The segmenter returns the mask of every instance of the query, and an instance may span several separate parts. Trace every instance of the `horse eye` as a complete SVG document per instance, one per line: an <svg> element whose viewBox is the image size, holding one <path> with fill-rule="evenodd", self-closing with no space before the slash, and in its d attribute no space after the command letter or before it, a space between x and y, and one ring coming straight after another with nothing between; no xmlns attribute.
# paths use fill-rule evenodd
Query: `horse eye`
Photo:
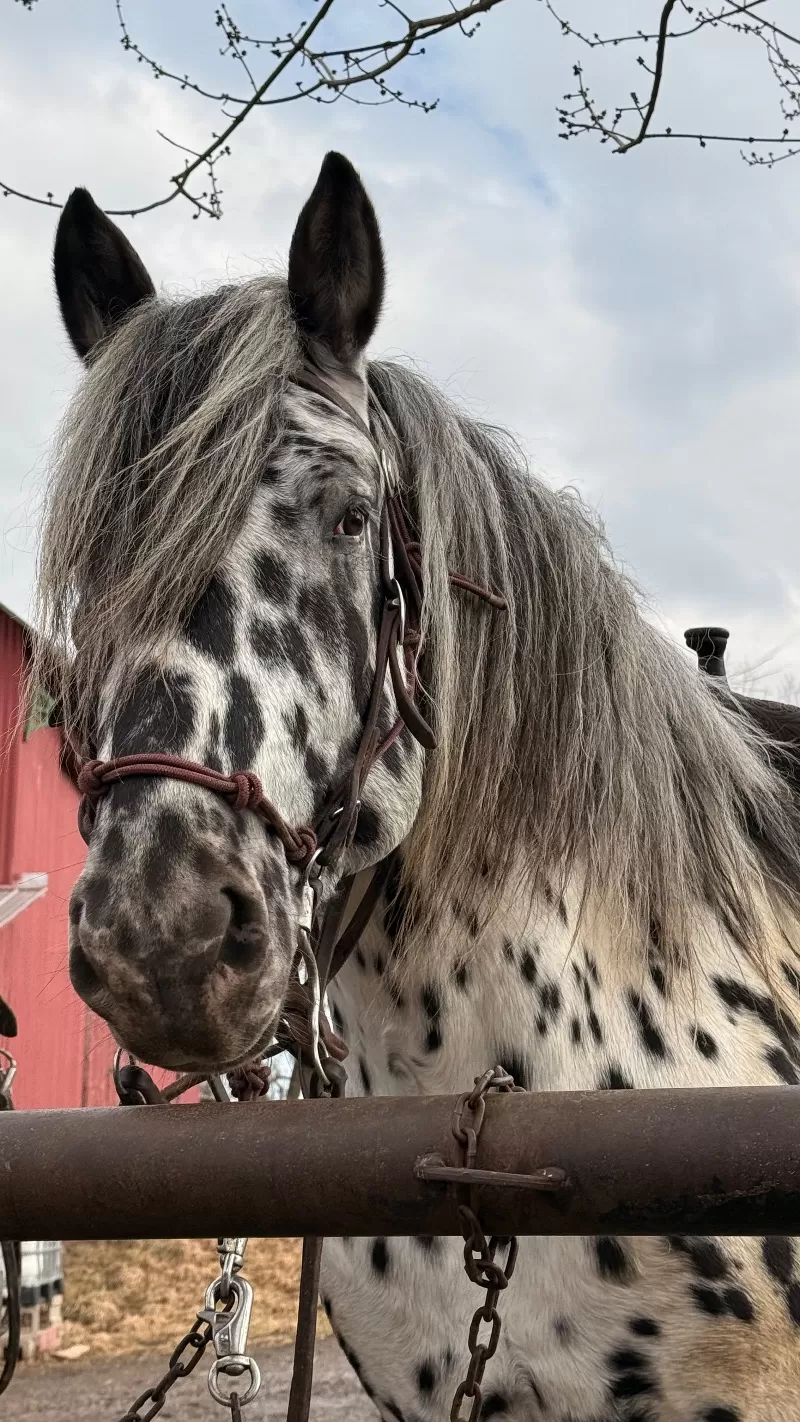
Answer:
<svg viewBox="0 0 800 1422"><path fill-rule="evenodd" d="M334 530L334 536L341 536L353 538L358 538L363 534L366 522L366 515L362 509L355 507L348 510Z"/></svg>

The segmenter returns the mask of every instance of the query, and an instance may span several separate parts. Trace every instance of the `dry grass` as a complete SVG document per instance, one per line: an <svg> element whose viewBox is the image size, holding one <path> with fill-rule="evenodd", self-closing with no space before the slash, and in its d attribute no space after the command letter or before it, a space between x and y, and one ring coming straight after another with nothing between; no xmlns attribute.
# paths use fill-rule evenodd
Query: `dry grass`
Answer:
<svg viewBox="0 0 800 1422"><path fill-rule="evenodd" d="M115 1355L148 1350L172 1350L179 1338L191 1328L196 1311L203 1306L205 1289L218 1270L215 1240L188 1240L71 1242L64 1245L65 1308L65 1344L88 1343L95 1354ZM250 1339L277 1345L293 1340L302 1241L291 1239L251 1240L247 1246L245 1272L255 1293ZM323 1314L319 1320L321 1334L329 1331Z"/></svg>

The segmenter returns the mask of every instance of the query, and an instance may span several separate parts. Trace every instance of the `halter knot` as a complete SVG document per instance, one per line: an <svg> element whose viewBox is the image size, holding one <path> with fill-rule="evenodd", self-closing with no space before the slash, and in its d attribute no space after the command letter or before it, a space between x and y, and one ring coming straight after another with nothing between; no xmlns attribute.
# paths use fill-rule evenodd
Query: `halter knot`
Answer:
<svg viewBox="0 0 800 1422"><path fill-rule="evenodd" d="M303 868L307 866L317 848L317 835L310 826L299 826L293 833L297 842L296 846L285 846L286 857L289 862Z"/></svg>
<svg viewBox="0 0 800 1422"><path fill-rule="evenodd" d="M101 797L107 788L101 773L104 762L98 759L94 759L83 763L80 769L77 780L77 790L89 800L94 801Z"/></svg>
<svg viewBox="0 0 800 1422"><path fill-rule="evenodd" d="M231 801L233 810L238 812L247 809L257 809L263 800L263 791L261 783L257 775L251 771L235 771L230 778L235 782L236 790L235 798Z"/></svg>

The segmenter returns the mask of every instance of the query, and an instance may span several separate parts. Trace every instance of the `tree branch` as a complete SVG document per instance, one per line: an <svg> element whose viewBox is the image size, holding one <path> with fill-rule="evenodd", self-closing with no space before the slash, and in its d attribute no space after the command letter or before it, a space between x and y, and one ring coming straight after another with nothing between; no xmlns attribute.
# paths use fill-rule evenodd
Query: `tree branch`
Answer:
<svg viewBox="0 0 800 1422"><path fill-rule="evenodd" d="M225 2L215 10L215 23L222 31L226 43L220 54L229 56L244 70L253 91L245 97L209 90L186 74L174 73L142 50L129 33L121 0L114 0L123 48L150 69L156 79L164 78L219 105L228 121L203 149L195 149L160 132L159 136L188 155L183 169L170 178L171 189L160 198L139 206L105 209L110 215L135 216L162 207L181 197L193 205L195 218L202 213L218 219L222 214L221 197L215 165L230 152L230 141L255 109L312 98L319 102L333 102L342 97L358 103L398 102L430 113L439 102L409 98L386 82L386 75L411 56L425 53L422 43L458 26L469 39L477 32L481 18L505 0L471 0L444 13L414 19L406 15L393 0L380 0L379 7L390 9L405 22L406 32L396 38L372 41L349 50L310 48L310 41L331 11L336 0L322 0L313 18L292 33L267 40L251 39L240 30ZM247 46L269 49L276 62L262 81L258 83L247 60ZM272 93L278 82L295 62L310 67L315 77L309 82L296 81L294 91ZM50 192L46 197L29 193L0 180L0 190L6 195L58 208L62 206ZM350 91L366 84L377 88L379 98L371 101L358 98ZM200 172L206 172L208 187L198 193L193 184ZM338 72L335 61L343 61L344 72ZM237 108L235 115L225 111L230 104ZM30 8L36 0L20 0Z"/></svg>

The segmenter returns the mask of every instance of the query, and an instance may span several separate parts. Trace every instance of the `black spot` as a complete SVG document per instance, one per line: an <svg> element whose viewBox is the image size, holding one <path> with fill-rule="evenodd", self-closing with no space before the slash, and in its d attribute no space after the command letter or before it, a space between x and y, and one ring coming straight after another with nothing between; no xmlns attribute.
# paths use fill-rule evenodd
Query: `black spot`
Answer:
<svg viewBox="0 0 800 1422"><path fill-rule="evenodd" d="M503 952L505 957L508 961L513 962L515 958L515 950L514 945L510 939L506 938L503 943Z"/></svg>
<svg viewBox="0 0 800 1422"><path fill-rule="evenodd" d="M441 1252L441 1242L438 1237L430 1235L417 1235L415 1238L417 1244L424 1254L431 1256Z"/></svg>
<svg viewBox="0 0 800 1422"><path fill-rule="evenodd" d="M608 1360L610 1366L614 1371L621 1372L648 1366L648 1360L644 1354L633 1349L620 1349L611 1354Z"/></svg>
<svg viewBox="0 0 800 1422"><path fill-rule="evenodd" d="M724 1298L728 1311L739 1320L747 1322L753 1322L755 1315L754 1307L750 1298L743 1290L736 1288L725 1289Z"/></svg>
<svg viewBox="0 0 800 1422"><path fill-rule="evenodd" d="M546 1036L548 1029L548 1023L546 1018L541 1014L539 1014L536 1019L536 1025L538 1032L541 1036Z"/></svg>
<svg viewBox="0 0 800 1422"><path fill-rule="evenodd" d="M714 1290L694 1285L691 1290L698 1308L712 1316L721 1316L725 1314L726 1310L725 1302L721 1294Z"/></svg>
<svg viewBox="0 0 800 1422"><path fill-rule="evenodd" d="M612 1383L610 1390L613 1396L617 1398L628 1398L656 1392L658 1387L653 1379L646 1374L635 1372L623 1373L623 1374Z"/></svg>
<svg viewBox="0 0 800 1422"><path fill-rule="evenodd" d="M295 703L291 715L285 712L283 718L289 732L290 738L295 749L299 752L303 753L308 745L309 737L309 726L307 714L303 706L299 703Z"/></svg>
<svg viewBox="0 0 800 1422"><path fill-rule="evenodd" d="M492 1059L506 1072L511 1076L516 1084L530 1091L532 1083L532 1078L529 1066L523 1058L513 1050L496 1047Z"/></svg>
<svg viewBox="0 0 800 1422"><path fill-rule="evenodd" d="M795 1260L794 1244L791 1238L780 1236L772 1236L762 1239L761 1244L763 1261L768 1272L785 1287L791 1282L794 1274Z"/></svg>
<svg viewBox="0 0 800 1422"><path fill-rule="evenodd" d="M366 804L362 803L357 820L353 840L354 844L361 848L373 847L380 839L382 834L382 826L380 817L377 810Z"/></svg>
<svg viewBox="0 0 800 1422"><path fill-rule="evenodd" d="M298 614L301 621L313 630L318 640L323 644L339 644L344 634L344 620L338 604L332 600L330 592L321 586L312 585L304 588L298 600Z"/></svg>
<svg viewBox="0 0 800 1422"><path fill-rule="evenodd" d="M483 1401L480 1413L482 1419L491 1417L503 1412L507 1411L508 1401L506 1397L498 1392L492 1392L487 1395Z"/></svg>
<svg viewBox="0 0 800 1422"><path fill-rule="evenodd" d="M519 964L520 971L524 979L530 984L534 984L537 976L537 968L535 960L529 949L525 948L523 951ZM511 948L511 953L507 955L513 960L513 947L509 944Z"/></svg>
<svg viewBox="0 0 800 1422"><path fill-rule="evenodd" d="M330 1298L324 1294L321 1299L324 1311L329 1320L331 1319L332 1306Z"/></svg>
<svg viewBox="0 0 800 1422"><path fill-rule="evenodd" d="M558 904L558 914L564 926L568 926L568 917L566 907L563 899L560 896Z"/></svg>
<svg viewBox="0 0 800 1422"><path fill-rule="evenodd" d="M794 1281L788 1285L786 1296L788 1311L793 1323L800 1325L800 1283Z"/></svg>
<svg viewBox="0 0 800 1422"><path fill-rule="evenodd" d="M649 973L652 981L656 989L660 996L666 997L666 984L665 975L662 968L658 964L652 963L649 966Z"/></svg>
<svg viewBox="0 0 800 1422"><path fill-rule="evenodd" d="M249 630L250 643L257 656L268 665L294 669L303 683L312 687L318 687L318 679L315 669L310 645L302 628L296 625L281 624L263 617L257 617L252 620Z"/></svg>
<svg viewBox="0 0 800 1422"><path fill-rule="evenodd" d="M436 1383L436 1372L432 1362L429 1359L420 1364L417 1370L417 1385L420 1391L428 1395L432 1393Z"/></svg>
<svg viewBox="0 0 800 1422"><path fill-rule="evenodd" d="M597 966L596 960L592 954L584 949L584 958L587 969L592 980L598 988L601 981L599 972Z"/></svg>
<svg viewBox="0 0 800 1422"><path fill-rule="evenodd" d="M700 1422L740 1422L740 1413L734 1408L723 1406L714 1406L703 1413Z"/></svg>
<svg viewBox="0 0 800 1422"><path fill-rule="evenodd" d="M661 1331L661 1327L654 1319L643 1316L630 1320L629 1327L631 1332L637 1336L648 1337L656 1337L660 1335Z"/></svg>
<svg viewBox="0 0 800 1422"><path fill-rule="evenodd" d="M608 1236L599 1236L595 1242L595 1249L598 1266L601 1277L619 1283L627 1283L633 1276L633 1269L631 1261L621 1243L617 1238Z"/></svg>
<svg viewBox="0 0 800 1422"><path fill-rule="evenodd" d="M663 1059L667 1056L666 1046L661 1032L654 1022L649 1006L644 998L631 989L628 993L628 1002L637 1021L644 1046L651 1055Z"/></svg>
<svg viewBox="0 0 800 1422"><path fill-rule="evenodd" d="M235 656L235 606L232 593L227 583L218 575L212 578L205 591L194 605L186 629L186 637L191 645L223 666L230 666Z"/></svg>
<svg viewBox="0 0 800 1422"><path fill-rule="evenodd" d="M594 1010L590 1010L587 1017L588 1024L593 1038L598 1045L602 1044L603 1039L603 1035L599 1020Z"/></svg>
<svg viewBox="0 0 800 1422"><path fill-rule="evenodd" d="M556 1338L562 1346L567 1346L572 1342L574 1335L574 1329L572 1324L567 1318L561 1317L556 1317L553 1322L553 1328Z"/></svg>
<svg viewBox="0 0 800 1422"><path fill-rule="evenodd" d="M467 965L463 963L459 963L456 967L454 976L456 985L461 991L465 991L468 985L468 979L469 977Z"/></svg>
<svg viewBox="0 0 800 1422"><path fill-rule="evenodd" d="M557 985L551 982L543 985L540 990L540 1000L543 1011L555 1020L557 1018L561 1007L561 995Z"/></svg>
<svg viewBox="0 0 800 1422"><path fill-rule="evenodd" d="M572 1042L577 1045L581 1043L581 1025L579 1019L573 1016L570 1022L570 1033Z"/></svg>
<svg viewBox="0 0 800 1422"><path fill-rule="evenodd" d="M143 673L115 715L112 739L112 756L152 751L182 754L195 730L196 715L192 681L187 674L167 671L160 673L154 670ZM132 784L128 782L120 790Z"/></svg>
<svg viewBox="0 0 800 1422"><path fill-rule="evenodd" d="M274 603L286 604L291 596L293 581L289 567L282 557L266 549L262 549L255 556L253 562L253 575L255 586L259 596Z"/></svg>
<svg viewBox="0 0 800 1422"><path fill-rule="evenodd" d="M782 960L781 965L782 970L787 981L798 996L800 996L800 973L792 966Z"/></svg>
<svg viewBox="0 0 800 1422"><path fill-rule="evenodd" d="M442 1045L441 1020L441 1003L437 990L431 985L424 985L421 991L421 1003L427 1024L426 1041L426 1050L432 1052L440 1049Z"/></svg>
<svg viewBox="0 0 800 1422"><path fill-rule="evenodd" d="M797 1028L784 1011L780 1011L775 1001L766 994L758 994L738 980L717 977L712 980L723 1003L732 1010L746 1010L757 1016L767 1030L773 1033L791 1061L796 1064L800 1063L800 1056L797 1045ZM775 1069L781 1074L775 1063L771 1062ZM789 1084L796 1084L796 1079Z"/></svg>
<svg viewBox="0 0 800 1422"><path fill-rule="evenodd" d="M613 1090L626 1089L633 1089L634 1084L618 1065L613 1064L605 1069L599 1085L599 1089L609 1089Z"/></svg>
<svg viewBox="0 0 800 1422"><path fill-rule="evenodd" d="M800 1078L796 1067L785 1050L775 1047L765 1053L765 1059L767 1063L781 1080L790 1085L797 1085Z"/></svg>
<svg viewBox="0 0 800 1422"><path fill-rule="evenodd" d="M361 947L357 947L355 951L354 957L357 964L361 971L365 971L367 966L365 953Z"/></svg>
<svg viewBox="0 0 800 1422"><path fill-rule="evenodd" d="M372 1086L370 1074L364 1056L359 1056L359 1069L365 1094L368 1095L372 1094Z"/></svg>
<svg viewBox="0 0 800 1422"><path fill-rule="evenodd" d="M696 1029L690 1029L690 1036L697 1051L706 1059L713 1060L718 1056L718 1049L715 1040L709 1033L702 1029L698 1028Z"/></svg>
<svg viewBox="0 0 800 1422"><path fill-rule="evenodd" d="M384 1277L389 1269L390 1258L385 1238L376 1238L373 1242L370 1258L372 1266L376 1273Z"/></svg>
<svg viewBox="0 0 800 1422"><path fill-rule="evenodd" d="M729 1266L719 1247L713 1240L695 1237L669 1236L668 1243L671 1249L685 1254L689 1260L694 1271L700 1278L711 1281L717 1281L729 1277Z"/></svg>
<svg viewBox="0 0 800 1422"><path fill-rule="evenodd" d="M253 685L248 678L237 672L228 677L228 701L223 728L223 735L226 751L234 769L243 770L252 767L264 736L264 723Z"/></svg>

